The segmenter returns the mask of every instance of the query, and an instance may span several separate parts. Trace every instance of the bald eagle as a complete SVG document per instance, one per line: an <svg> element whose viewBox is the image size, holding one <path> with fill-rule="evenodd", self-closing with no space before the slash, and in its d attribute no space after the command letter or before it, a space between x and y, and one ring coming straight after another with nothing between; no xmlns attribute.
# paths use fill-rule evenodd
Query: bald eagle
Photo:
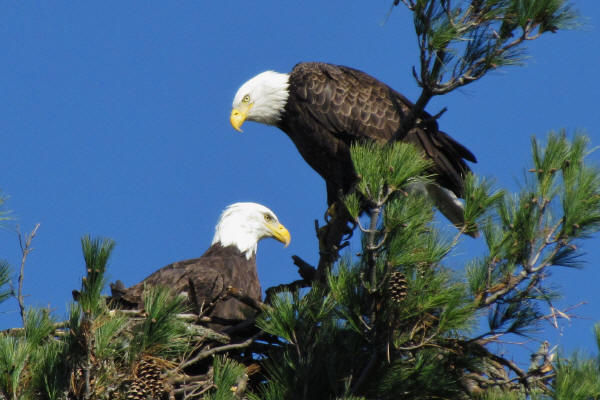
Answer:
<svg viewBox="0 0 600 400"><path fill-rule="evenodd" d="M256 267L256 253L258 243L261 239L271 237L287 245L290 241L290 234L270 209L257 203L242 202L230 205L223 211L217 224L211 246L201 257L173 263L158 270L139 283L125 290L119 282L111 285L113 299L118 303L127 307L142 308L142 295L145 289L151 286L165 286L171 288L173 292L178 294L185 293L196 311L205 311L204 315L210 317L215 324L211 326L219 328L249 318L257 312L235 298L218 301L229 286L242 290L244 294L257 301L261 300L261 289Z"/></svg>
<svg viewBox="0 0 600 400"><path fill-rule="evenodd" d="M297 64L289 74L270 71L263 72L244 83L235 94L230 120L233 127L239 131L244 121L248 120L278 127L289 136L306 162L325 179L329 206L342 194L348 193L358 179L351 160L349 148L352 143L367 140L387 143L400 128L403 121L414 106L409 100L380 81L361 71L347 67L321 63L310 62ZM417 118L415 126L398 139L416 145L422 152L423 156L433 161L432 173L436 175L436 183L415 188L426 193L445 216L458 227L464 224L463 204L456 198L464 196L464 177L470 170L465 160L476 162L476 158L468 149L440 130L434 117L423 111Z"/></svg>

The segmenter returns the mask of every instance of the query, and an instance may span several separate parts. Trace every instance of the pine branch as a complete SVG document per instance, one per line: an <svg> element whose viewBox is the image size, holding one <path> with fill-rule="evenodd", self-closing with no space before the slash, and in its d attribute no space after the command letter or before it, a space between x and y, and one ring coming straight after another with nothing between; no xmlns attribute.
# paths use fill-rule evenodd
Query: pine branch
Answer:
<svg viewBox="0 0 600 400"><path fill-rule="evenodd" d="M374 291L377 286L376 266L375 265L376 251L382 246L376 244L376 234L378 233L377 226L382 209L383 203L378 203L375 207L370 210L370 225L369 230L366 236L367 238L367 243L365 247L365 254L367 262L370 291ZM370 315L372 319L371 323L374 324L375 314ZM374 312L374 303L371 305L372 313Z"/></svg>
<svg viewBox="0 0 600 400"><path fill-rule="evenodd" d="M307 282L311 282L316 278L317 269L303 260L297 255L292 256L293 262L298 268L299 275Z"/></svg>
<svg viewBox="0 0 600 400"><path fill-rule="evenodd" d="M214 388L214 371L212 365L206 374L194 376L184 375L170 379L171 383L179 386L174 390L174 394L183 396L183 399L187 399L200 398L201 395Z"/></svg>
<svg viewBox="0 0 600 400"><path fill-rule="evenodd" d="M502 2L486 0L474 1L467 5L460 1L453 7L450 0L425 0L421 1L403 0L404 5L412 12L419 49L419 68L412 67L412 74L422 91L414 106L405 116L399 129L393 136L391 142L404 137L418 122L433 96L442 95L480 79L490 71L506 65L513 65L521 63L521 48L525 42L534 40L547 32L556 32L559 27L569 27L577 16L567 4L567 0L550 2L536 9L515 6L521 2ZM450 78L444 81L445 71L450 71Z"/></svg>
<svg viewBox="0 0 600 400"><path fill-rule="evenodd" d="M275 286L269 288L265 290L266 295L265 302L267 304L271 304L273 298L277 293L284 292L295 292L302 288L311 287L313 283L309 282L304 279L300 279L302 280L297 280L287 284L282 284Z"/></svg>
<svg viewBox="0 0 600 400"><path fill-rule="evenodd" d="M241 289L232 287L233 286L228 286L226 290L226 295L235 298L240 301L249 306L260 312L262 311L269 306L247 295Z"/></svg>
<svg viewBox="0 0 600 400"><path fill-rule="evenodd" d="M83 398L86 400L89 400L93 396L91 385L92 353L93 355L92 330L91 324L92 326L91 316L85 313L84 314L82 325L82 336L84 343L85 357L83 361L83 369L85 386Z"/></svg>
<svg viewBox="0 0 600 400"><path fill-rule="evenodd" d="M206 339L222 343L229 343L232 339L227 335L223 334L201 325L198 325L197 322L211 322L201 319L195 314L176 314L174 317L186 323L186 329L192 331L198 341ZM125 315L137 322L145 320L148 316L147 312L140 310L122 310L118 309L116 310L111 310L110 313L116 313Z"/></svg>
<svg viewBox="0 0 600 400"><path fill-rule="evenodd" d="M225 352L231 350L240 349L245 348L249 346L257 339L263 335L262 331L255 334L248 339L238 343L230 344L218 347L203 351L198 354L184 363L182 364L182 368L188 367L202 360L215 354Z"/></svg>

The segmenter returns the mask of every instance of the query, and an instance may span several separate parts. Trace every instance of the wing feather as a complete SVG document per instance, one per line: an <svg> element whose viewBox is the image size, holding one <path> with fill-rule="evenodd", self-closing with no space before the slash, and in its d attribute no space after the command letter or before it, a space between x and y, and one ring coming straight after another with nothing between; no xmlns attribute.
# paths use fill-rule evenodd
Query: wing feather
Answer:
<svg viewBox="0 0 600 400"><path fill-rule="evenodd" d="M239 320L255 314L255 311L235 298L220 300L229 286L242 290L247 295L257 300L261 300L261 290L254 257L249 260L234 247L230 246L224 248L219 245L214 245L200 258L177 262L166 266L158 270L139 283L129 288L120 290L117 301L136 308L143 308L142 298L145 288L156 286L169 287L174 294L187 294L188 300L197 312L204 310L208 307L214 307L208 316L221 320Z"/></svg>
<svg viewBox="0 0 600 400"><path fill-rule="evenodd" d="M336 163L324 161L323 157L331 159L339 156L340 149L346 151L348 146L356 140L375 140L385 144L400 128L402 121L414 106L407 98L376 79L361 71L346 67L322 63L301 63L295 66L290 76L290 96L288 113L291 123L280 126L292 139L307 162L330 183L339 186L346 192L354 180L335 175L338 169L346 172L354 170L347 158ZM465 147L438 128L437 123L429 114L424 112L418 117L415 127L400 139L417 145L434 163L433 171L437 176L438 183L459 196L463 195L463 178L470 170L465 160L476 162L475 156Z"/></svg>

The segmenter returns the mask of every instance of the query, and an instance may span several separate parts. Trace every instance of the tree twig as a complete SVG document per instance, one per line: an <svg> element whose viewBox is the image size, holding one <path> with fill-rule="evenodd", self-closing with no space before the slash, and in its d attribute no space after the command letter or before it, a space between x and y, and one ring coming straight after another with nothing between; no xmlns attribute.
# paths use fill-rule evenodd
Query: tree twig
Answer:
<svg viewBox="0 0 600 400"><path fill-rule="evenodd" d="M282 284L275 286L269 288L265 290L266 295L265 302L266 304L270 304L273 296L279 292L286 291L290 291L292 292L302 288L309 287L311 286L311 283L303 279L297 280L287 284Z"/></svg>
<svg viewBox="0 0 600 400"><path fill-rule="evenodd" d="M253 298L245 294L243 290L232 286L228 286L226 290L227 295L234 298L253 308L258 311L264 311L268 306L264 303Z"/></svg>
<svg viewBox="0 0 600 400"><path fill-rule="evenodd" d="M194 364L201 360L220 352L244 348L249 346L258 338L263 334L262 330L246 340L242 342L217 347L207 350L201 352L194 357L187 361L182 365L182 368L185 368Z"/></svg>
<svg viewBox="0 0 600 400"><path fill-rule="evenodd" d="M324 283L326 279L327 275L333 264L339 258L339 251L350 243L344 241L345 236L352 233L347 224L352 221L352 219L342 201L338 201L329 208L334 210L332 217L325 226L319 228L317 220L315 226L317 233L317 237L319 241L319 249L320 257L315 280Z"/></svg>
<svg viewBox="0 0 600 400"><path fill-rule="evenodd" d="M317 273L317 269L300 258L299 256L293 255L292 258L294 263L298 268L299 275L307 282L312 282L315 278Z"/></svg>
<svg viewBox="0 0 600 400"><path fill-rule="evenodd" d="M23 236L19 230L18 233L18 237L19 243L21 250L22 256L21 260L20 271L18 279L18 287L17 291L16 296L19 306L21 318L22 318L23 326L25 326L25 308L23 290L24 272L26 260L29 253L34 250L31 246L31 242L36 235L37 231L40 226L40 223L37 223L34 228L27 236L24 242Z"/></svg>

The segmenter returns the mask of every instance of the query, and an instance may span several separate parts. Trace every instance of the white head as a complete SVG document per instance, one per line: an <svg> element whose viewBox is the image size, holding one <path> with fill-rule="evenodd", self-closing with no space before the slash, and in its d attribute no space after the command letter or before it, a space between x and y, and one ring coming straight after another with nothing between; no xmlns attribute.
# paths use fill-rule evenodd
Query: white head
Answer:
<svg viewBox="0 0 600 400"><path fill-rule="evenodd" d="M237 92L234 98L230 120L231 124L236 130L241 131L241 127L245 120L248 120L271 125L275 125L280 119L285 107L288 98L289 74L285 74L272 71L265 71L252 78L243 84Z"/></svg>
<svg viewBox="0 0 600 400"><path fill-rule="evenodd" d="M246 202L240 202L228 206L222 213L216 226L212 244L220 244L224 247L232 245L235 246L249 259L256 254L258 241L264 238L271 237L283 243L287 246L291 239L290 235L286 228L279 222L277 217L271 210L266 207L256 203Z"/></svg>

